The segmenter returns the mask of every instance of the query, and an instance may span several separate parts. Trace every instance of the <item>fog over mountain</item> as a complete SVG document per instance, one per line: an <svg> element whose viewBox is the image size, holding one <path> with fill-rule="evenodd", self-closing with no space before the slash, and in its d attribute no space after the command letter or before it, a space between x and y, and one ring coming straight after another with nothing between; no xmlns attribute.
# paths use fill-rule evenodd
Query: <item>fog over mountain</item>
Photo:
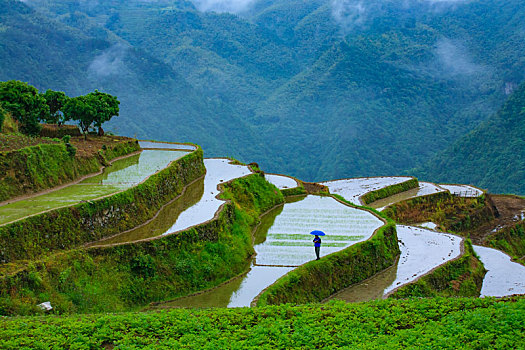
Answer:
<svg viewBox="0 0 525 350"><path fill-rule="evenodd" d="M123 113L109 124L115 131L137 137L173 141L191 141L202 144L209 156L225 155L259 163L266 171L292 174L307 181L346 177L399 174L424 164L481 123L501 107L506 98L525 79L525 22L525 4L517 0L370 0L239 0L235 1L217 0L109 0L0 0L2 21L0 79L23 79L41 89L54 88L78 95L97 88L118 95Z"/></svg>

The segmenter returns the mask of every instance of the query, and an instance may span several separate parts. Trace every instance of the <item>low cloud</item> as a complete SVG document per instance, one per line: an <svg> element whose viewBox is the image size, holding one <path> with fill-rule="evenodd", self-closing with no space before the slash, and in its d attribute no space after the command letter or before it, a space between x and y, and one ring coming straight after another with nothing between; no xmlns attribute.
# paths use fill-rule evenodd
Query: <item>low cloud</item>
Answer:
<svg viewBox="0 0 525 350"><path fill-rule="evenodd" d="M370 3L366 3L362 0L332 0L332 15L335 20L341 27L342 31L349 31L358 26L362 26L365 22L370 11Z"/></svg>
<svg viewBox="0 0 525 350"><path fill-rule="evenodd" d="M121 44L115 44L94 58L90 64L88 69L89 73L93 74L98 77L106 77L120 74L124 72L125 68L124 59L127 53L128 48Z"/></svg>
<svg viewBox="0 0 525 350"><path fill-rule="evenodd" d="M442 38L437 41L434 52L437 59L438 70L446 77L472 76L476 74L485 72L486 68L483 66L474 62L469 51L461 42L446 38Z"/></svg>
<svg viewBox="0 0 525 350"><path fill-rule="evenodd" d="M453 8L458 5L471 2L476 0L331 0L332 17L341 28L342 30L347 32L353 29L366 26L369 21L375 18L382 17L385 13L386 6L396 6L401 9L410 9L416 6L420 7L422 11L426 11L447 10Z"/></svg>
<svg viewBox="0 0 525 350"><path fill-rule="evenodd" d="M235 13L240 13L248 10L251 5L258 0L192 0L195 5L200 11L205 12L211 11L220 13L224 12Z"/></svg>

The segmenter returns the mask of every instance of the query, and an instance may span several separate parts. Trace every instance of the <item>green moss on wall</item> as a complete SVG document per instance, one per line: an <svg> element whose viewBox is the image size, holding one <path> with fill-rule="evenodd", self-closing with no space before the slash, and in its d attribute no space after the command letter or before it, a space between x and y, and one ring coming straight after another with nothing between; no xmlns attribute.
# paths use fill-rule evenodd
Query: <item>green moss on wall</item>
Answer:
<svg viewBox="0 0 525 350"><path fill-rule="evenodd" d="M365 204L369 204L380 199L386 198L395 194L399 193L415 188L419 187L419 181L415 178L410 179L410 180L397 184L392 185L376 190L367 193L360 197L361 201Z"/></svg>
<svg viewBox="0 0 525 350"><path fill-rule="evenodd" d="M486 271L483 265L476 255L472 247L470 240L466 240L464 244L464 254L458 259L449 262L437 268L429 274L424 276L412 283L406 285L393 292L391 297L397 299L411 297L429 297L446 296L479 297L483 281Z"/></svg>
<svg viewBox="0 0 525 350"><path fill-rule="evenodd" d="M125 191L104 198L54 210L40 214L0 227L0 262L4 263L25 259L34 259L56 250L70 249L85 243L97 240L135 227L153 217L159 209L163 205L179 195L185 186L205 173L202 148L197 150L173 162L166 168L150 177L144 182Z"/></svg>
<svg viewBox="0 0 525 350"><path fill-rule="evenodd" d="M321 301L338 291L368 278L392 265L400 252L398 245L395 223L390 221L382 227L368 240L351 246L341 251L329 255L321 259L309 262L299 267L282 277L260 294L256 302L258 306L271 305L289 303L302 304Z"/></svg>
<svg viewBox="0 0 525 350"><path fill-rule="evenodd" d="M249 258L253 253L251 233L262 213L283 202L283 196L258 175L251 175L223 185L223 197L231 199L215 219L182 232L146 241L120 245L66 251L31 264L20 271L0 277L0 314L7 315L36 313L40 311L34 306L41 302L50 300L56 313L73 312L99 312L133 310L150 302L166 300L215 286L245 270L249 264Z"/></svg>

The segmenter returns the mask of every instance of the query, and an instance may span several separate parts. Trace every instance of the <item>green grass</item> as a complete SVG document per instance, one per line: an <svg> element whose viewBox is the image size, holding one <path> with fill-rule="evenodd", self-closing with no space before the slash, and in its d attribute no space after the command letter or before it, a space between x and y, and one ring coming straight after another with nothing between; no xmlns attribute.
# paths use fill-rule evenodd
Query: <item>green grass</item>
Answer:
<svg viewBox="0 0 525 350"><path fill-rule="evenodd" d="M525 298L504 299L435 298L431 299L385 300L355 304L340 302L295 306L288 305L252 308L216 309L177 309L159 312L64 316L3 318L0 322L0 347L4 349L49 349L53 348L90 349L116 348L125 349L288 349L292 348L359 349L520 349L525 342L525 328L523 318L525 311Z"/></svg>
<svg viewBox="0 0 525 350"><path fill-rule="evenodd" d="M503 251L508 254L517 261L525 265L523 258L525 255L525 221L518 222L513 226L507 227L488 237L485 243L489 246Z"/></svg>

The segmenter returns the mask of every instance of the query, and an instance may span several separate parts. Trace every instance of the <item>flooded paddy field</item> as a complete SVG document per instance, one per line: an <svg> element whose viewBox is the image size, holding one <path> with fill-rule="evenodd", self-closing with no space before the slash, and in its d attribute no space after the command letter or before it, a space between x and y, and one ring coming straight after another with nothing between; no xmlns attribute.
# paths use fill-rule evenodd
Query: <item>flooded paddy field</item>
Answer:
<svg viewBox="0 0 525 350"><path fill-rule="evenodd" d="M181 213L177 219L170 228L163 233L164 235L180 231L213 219L216 213L225 202L217 198L220 192L217 185L251 174L252 173L247 166L232 164L230 160L226 159L205 159L204 164L206 168L206 174L204 178L203 189L203 193L199 201Z"/></svg>
<svg viewBox="0 0 525 350"><path fill-rule="evenodd" d="M440 184L439 186L449 191L450 191L451 194L462 197L468 197L473 198L481 196L483 193L483 191L475 187L467 185L445 184Z"/></svg>
<svg viewBox="0 0 525 350"><path fill-rule="evenodd" d="M206 168L206 173L204 177L195 181L187 187L185 191L177 198L160 210L156 217L144 225L103 240L89 244L92 245L105 245L119 243L131 242L158 236L165 235L186 229L203 223L213 218L219 209L225 202L217 198L219 192L218 185L231 180L251 174L247 166L233 165L229 159L205 159L204 164Z"/></svg>
<svg viewBox="0 0 525 350"><path fill-rule="evenodd" d="M383 225L382 221L369 212L347 206L330 197L308 196L298 202L285 204L283 211L277 216L273 224L267 231L265 241L255 246L257 254L256 265L276 265L297 266L309 261L314 257L311 230L321 230L327 234L322 239L321 255L327 255L345 248L351 245L368 239L376 229Z"/></svg>
<svg viewBox="0 0 525 350"><path fill-rule="evenodd" d="M92 200L119 192L136 185L155 173L165 168L173 161L187 154L187 151L153 150L144 150L142 153L114 161L111 166L105 168L102 174L89 177L78 183L53 191L7 204L0 207L0 224L11 222L22 218L49 210L75 204L82 201Z"/></svg>
<svg viewBox="0 0 525 350"><path fill-rule="evenodd" d="M187 144L171 143L160 142L150 141L139 141L139 144L141 148L146 149L161 149L182 150L193 151L197 149L196 146L191 145Z"/></svg>
<svg viewBox="0 0 525 350"><path fill-rule="evenodd" d="M336 194L340 195L352 203L360 205L362 204L359 198L366 193L380 189L389 186L405 182L413 178L410 177L368 177L366 178L359 178L336 180L319 183L326 186L327 186L332 194Z"/></svg>
<svg viewBox="0 0 525 350"><path fill-rule="evenodd" d="M390 196L373 202L367 205L380 211L381 211L387 207L398 202L417 197L432 194L446 191L446 190L435 184L427 182L419 182L419 187Z"/></svg>
<svg viewBox="0 0 525 350"><path fill-rule="evenodd" d="M192 307L219 306L237 307L248 306L260 292L295 267L316 258L312 241L314 237L308 233L314 230L323 230L327 235L322 238L321 257L343 249L358 242L368 239L376 229L383 225L382 221L369 212L347 206L330 197L308 196L292 199L283 206L276 208L265 215L254 234L254 242L256 255L249 272L245 275L230 282L204 293L195 296L185 297L159 306L162 307Z"/></svg>
<svg viewBox="0 0 525 350"><path fill-rule="evenodd" d="M334 295L330 299L337 299L351 302L372 300L382 298L387 294L397 288L414 281L438 266L459 256L461 252L461 246L462 238L452 235L415 227L398 225L397 230L401 253L398 261L394 266L381 272L367 280L354 286L348 288Z"/></svg>
<svg viewBox="0 0 525 350"><path fill-rule="evenodd" d="M293 188L297 187L298 185L297 181L290 177L282 175L269 174L265 174L265 179L269 182L276 186L280 190L284 189Z"/></svg>
<svg viewBox="0 0 525 350"><path fill-rule="evenodd" d="M498 297L516 294L525 294L525 266L512 261L510 257L501 251L491 248L474 245L474 250L484 265L487 272L484 279L481 291L481 296L491 296Z"/></svg>

